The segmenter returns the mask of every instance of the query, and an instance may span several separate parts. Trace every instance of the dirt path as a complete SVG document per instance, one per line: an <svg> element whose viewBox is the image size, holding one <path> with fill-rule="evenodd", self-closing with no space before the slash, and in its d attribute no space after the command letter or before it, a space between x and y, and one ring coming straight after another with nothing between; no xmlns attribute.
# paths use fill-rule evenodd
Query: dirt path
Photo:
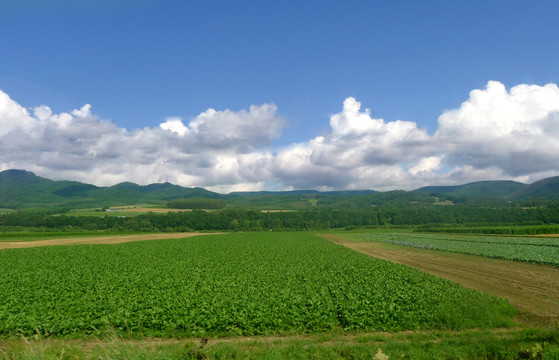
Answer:
<svg viewBox="0 0 559 360"><path fill-rule="evenodd" d="M128 242L148 240L169 239L185 238L202 235L214 235L220 233L163 233L161 234L124 235L89 237L67 238L29 241L9 242L0 242L0 249L19 248L25 248L45 246L62 245L89 244L114 244Z"/></svg>
<svg viewBox="0 0 559 360"><path fill-rule="evenodd" d="M532 322L540 320L544 322L559 321L559 269L551 266L533 264L495 259L430 250L411 248L376 242L363 242L344 238L338 235L330 234L324 234L319 236L371 256L411 266L419 270L459 283L465 287L483 291L499 297L505 298Z"/></svg>

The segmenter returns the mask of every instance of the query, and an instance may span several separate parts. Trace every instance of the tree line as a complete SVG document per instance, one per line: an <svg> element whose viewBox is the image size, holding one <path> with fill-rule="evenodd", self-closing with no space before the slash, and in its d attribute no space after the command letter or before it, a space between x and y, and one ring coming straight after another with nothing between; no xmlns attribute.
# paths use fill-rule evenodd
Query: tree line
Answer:
<svg viewBox="0 0 559 360"><path fill-rule="evenodd" d="M0 230L23 228L51 229L141 231L197 231L208 230L231 231L288 230L321 230L339 228L362 228L380 226L479 226L542 225L551 224L559 224L559 205L522 209L518 207L494 208L487 208L460 206L442 206L395 208L343 209L325 209L319 208L310 210L283 212L265 212L236 208L208 211L194 210L190 212L171 212L164 214L149 213L131 217L105 217L73 216L66 214L55 214L51 212L27 211L13 212L0 215Z"/></svg>

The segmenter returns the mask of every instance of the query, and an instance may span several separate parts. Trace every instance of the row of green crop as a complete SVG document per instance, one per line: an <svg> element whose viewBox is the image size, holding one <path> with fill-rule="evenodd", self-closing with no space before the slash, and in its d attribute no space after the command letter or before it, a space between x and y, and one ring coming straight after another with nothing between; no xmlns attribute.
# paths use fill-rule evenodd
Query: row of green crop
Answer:
<svg viewBox="0 0 559 360"><path fill-rule="evenodd" d="M536 235L555 234L559 234L559 225L524 225L522 226L506 226L472 227L419 227L413 230L416 232L460 234L491 234L498 235L496 234L511 235Z"/></svg>
<svg viewBox="0 0 559 360"><path fill-rule="evenodd" d="M469 235L460 235L456 236L443 234L429 234L405 233L405 239L431 240L450 240L460 242L465 242L470 243L475 242L493 244L509 244L533 246L559 247L559 237L542 237L500 236ZM392 237L401 237L403 234L392 234Z"/></svg>
<svg viewBox="0 0 559 360"><path fill-rule="evenodd" d="M422 235L405 233L407 234L372 234L358 235L363 239L386 242L404 246L435 250L440 250L473 255L527 262L559 266L559 239L555 238L538 238L474 236L446 235Z"/></svg>
<svg viewBox="0 0 559 360"><path fill-rule="evenodd" d="M507 325L514 311L506 302L404 266L374 259L306 233L245 233L183 239L139 242L113 245L86 245L0 250L0 337L26 336L39 332L44 335L63 336L101 335L113 331L121 335L156 336L197 336L241 334L245 335L279 333L356 330L380 331L426 328L448 329Z"/></svg>

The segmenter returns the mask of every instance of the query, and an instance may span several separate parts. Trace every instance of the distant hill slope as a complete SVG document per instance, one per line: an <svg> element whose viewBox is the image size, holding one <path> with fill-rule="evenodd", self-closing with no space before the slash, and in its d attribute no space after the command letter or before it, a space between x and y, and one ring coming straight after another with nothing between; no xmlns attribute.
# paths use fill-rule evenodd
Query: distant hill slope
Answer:
<svg viewBox="0 0 559 360"><path fill-rule="evenodd" d="M519 182L504 180L500 181L487 181L475 182L457 186L429 186L420 188L415 190L416 191L435 193L446 194L470 198L488 197L499 198L508 198L512 194L521 190L528 186L528 185Z"/></svg>
<svg viewBox="0 0 559 360"><path fill-rule="evenodd" d="M207 198L220 198L222 195L200 188L187 188L167 183L152 184L143 186L132 183L126 182L109 187L99 188L94 195L107 201L112 201L117 200L124 203L131 204L135 204L143 202L166 202L173 199L184 198L202 197Z"/></svg>
<svg viewBox="0 0 559 360"><path fill-rule="evenodd" d="M22 185L27 184L35 184L46 181L49 182L53 182L47 179L36 176L34 173L24 170L19 170L13 169L11 170L7 170L0 172L0 186L8 185L13 184L18 184Z"/></svg>
<svg viewBox="0 0 559 360"><path fill-rule="evenodd" d="M390 206L394 207L417 206L425 206L436 203L447 195L469 199L485 199L496 198L503 203L507 200L559 199L559 177L547 178L529 185L513 181L488 181L476 182L458 186L426 186L413 191L399 191L377 192L370 190L321 192L314 190L302 190L279 192L260 191L256 192L235 192L228 195L219 194L200 188L187 188L167 183L150 184L144 186L127 182L108 187L100 187L75 181L56 181L44 178L24 170L8 170L0 172L0 208L20 209L25 208L71 208L71 209L126 205L145 203L165 205L171 199L202 198L223 199L230 208L236 206L255 209L283 209L287 210L308 209L316 207L347 208L369 208L373 206Z"/></svg>
<svg viewBox="0 0 559 360"><path fill-rule="evenodd" d="M49 204L59 203L65 197L71 196L71 193L76 193L83 192L83 187L94 186L71 181L55 181L40 177L31 172L23 170L7 170L0 173L0 207L10 208L34 207L38 206L42 207Z"/></svg>
<svg viewBox="0 0 559 360"><path fill-rule="evenodd" d="M36 207L67 207L71 208L128 205L142 203L155 203L159 202L163 204L172 199L197 197L220 198L222 195L200 188L186 188L168 183L147 185L143 186L127 182L108 187L100 187L73 181L55 181L37 176L31 172L23 170L7 170L0 173L0 208L15 208L13 209Z"/></svg>
<svg viewBox="0 0 559 360"><path fill-rule="evenodd" d="M515 200L543 199L551 200L559 198L559 176L539 180L515 192L510 195L510 199Z"/></svg>
<svg viewBox="0 0 559 360"><path fill-rule="evenodd" d="M256 209L295 210L302 210L316 207L317 205L322 206L366 207L370 204L363 204L363 199L368 195L378 193L371 190L354 190L321 192L316 190L296 190L292 191L280 191L276 192L270 191L244 192L232 192L224 197L228 205L247 208Z"/></svg>
<svg viewBox="0 0 559 360"><path fill-rule="evenodd" d="M271 196L291 196L306 195L319 194L320 192L316 190L295 190L291 191L244 191L232 192L227 195L230 197L250 197Z"/></svg>

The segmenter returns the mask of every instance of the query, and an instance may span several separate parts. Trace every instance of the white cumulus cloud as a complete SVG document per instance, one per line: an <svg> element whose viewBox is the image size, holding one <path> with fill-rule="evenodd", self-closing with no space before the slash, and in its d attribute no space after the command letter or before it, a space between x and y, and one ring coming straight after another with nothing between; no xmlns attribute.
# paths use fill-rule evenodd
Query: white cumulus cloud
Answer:
<svg viewBox="0 0 559 360"><path fill-rule="evenodd" d="M143 184L167 181L185 186L200 186L217 191L280 189L411 189L426 185L443 184L460 184L473 181L496 179L511 179L528 182L559 174L559 90L557 85L517 85L508 90L500 82L490 81L484 89L472 90L460 107L446 111L440 115L435 133L431 135L413 122L403 120L387 121L375 117L354 98L345 98L340 112L330 116L330 130L307 141L270 149L272 140L281 136L285 123L274 104L251 105L248 109L238 111L209 109L188 120L178 117L169 117L157 127L127 130L96 116L88 104L79 109L56 114L46 105L37 106L30 112L0 90L0 170L15 168L26 169L51 179L72 179L100 185L111 185L125 180Z"/></svg>
<svg viewBox="0 0 559 360"><path fill-rule="evenodd" d="M419 129L416 123L403 121L386 122L382 119L373 118L368 109L362 111L360 102L351 97L344 100L342 112L330 116L331 131L327 134L313 139L308 142L291 146L278 152L274 166L274 172L278 179L298 188L314 187L318 185L325 189L346 188L370 188L381 189L408 186L410 174L403 168L403 163L419 161L422 157L431 155L430 144L430 137L425 130Z"/></svg>
<svg viewBox="0 0 559 360"><path fill-rule="evenodd" d="M0 90L0 137L16 129L29 129L33 127L34 121L25 108L24 108L10 98L8 94Z"/></svg>
<svg viewBox="0 0 559 360"><path fill-rule="evenodd" d="M475 170L492 169L500 169L494 175L515 178L538 177L539 173L559 170L557 163L557 155L559 151L559 89L555 83L543 86L519 84L507 91L504 85L495 81L490 81L485 89L470 91L470 97L457 109L447 111L439 117L439 126L434 138L446 154L445 164L451 168L468 166Z"/></svg>
<svg viewBox="0 0 559 360"><path fill-rule="evenodd" d="M441 164L444 157L438 156L429 156L431 157L426 157L419 160L414 166L409 169L409 172L413 175L417 175L422 172L435 172L441 169Z"/></svg>
<svg viewBox="0 0 559 360"><path fill-rule="evenodd" d="M189 131L188 127L187 127L183 124L182 119L174 117L175 118L169 118L163 123L159 125L161 129L170 131L179 135L183 136Z"/></svg>
<svg viewBox="0 0 559 360"><path fill-rule="evenodd" d="M35 107L32 115L0 90L0 169L23 168L53 179L72 179L102 185L110 185L125 181L131 181L143 184L168 181L186 186L200 186L222 190L230 188L234 189L263 188L266 180L270 175L270 153L265 149L272 139L280 135L285 122L277 115L275 104L265 104L236 112L231 110L219 111L211 109L193 118L186 126L180 118L169 118L158 127L130 130L117 127L114 123L102 120L92 114L90 105L66 113L56 114L46 105Z"/></svg>

